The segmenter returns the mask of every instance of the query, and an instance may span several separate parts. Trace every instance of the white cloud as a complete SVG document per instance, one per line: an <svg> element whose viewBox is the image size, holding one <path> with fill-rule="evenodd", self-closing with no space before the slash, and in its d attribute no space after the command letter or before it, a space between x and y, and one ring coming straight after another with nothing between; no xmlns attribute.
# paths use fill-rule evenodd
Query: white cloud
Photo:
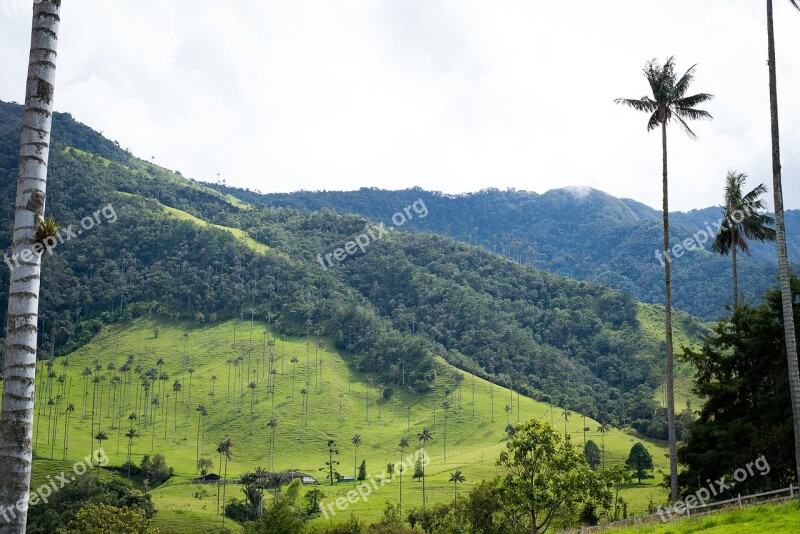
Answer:
<svg viewBox="0 0 800 534"><path fill-rule="evenodd" d="M279 0L168 0L136 3L119 0L75 0L63 6L56 105L138 154L196 178L210 180L219 172L231 183L264 191L421 186L455 193L495 186L541 191L578 183L660 207L660 138L645 132L645 117L611 103L615 97L640 97L648 90L640 71L647 59L675 54L681 69L699 63L695 89L717 95L708 107L717 120L696 126L701 141L689 141L675 128L670 134L671 201L676 210L718 204L723 177L730 168L750 173L752 182L771 183L764 3L747 0L619 0L611 3L513 0ZM789 207L800 207L800 191L794 186L800 163L800 112L790 99L800 87L800 18L785 1L776 3L785 193ZM0 99L22 101L29 35L28 15L9 16L0 10L0 53L4 59Z"/></svg>

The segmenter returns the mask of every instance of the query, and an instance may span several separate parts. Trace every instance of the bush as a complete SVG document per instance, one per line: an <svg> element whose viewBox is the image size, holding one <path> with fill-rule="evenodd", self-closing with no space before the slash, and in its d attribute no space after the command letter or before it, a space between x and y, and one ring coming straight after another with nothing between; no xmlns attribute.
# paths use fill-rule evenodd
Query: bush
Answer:
<svg viewBox="0 0 800 534"><path fill-rule="evenodd" d="M173 476L174 469L167 466L166 461L164 456L160 454L155 454L151 460L149 455L145 455L142 460L140 466L140 472L145 478L149 479L151 487L158 486Z"/></svg>

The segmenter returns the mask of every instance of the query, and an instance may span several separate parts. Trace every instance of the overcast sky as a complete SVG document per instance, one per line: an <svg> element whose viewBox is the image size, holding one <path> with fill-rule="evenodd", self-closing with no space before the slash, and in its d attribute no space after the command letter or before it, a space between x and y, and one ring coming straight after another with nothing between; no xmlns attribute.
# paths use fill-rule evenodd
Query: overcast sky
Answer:
<svg viewBox="0 0 800 534"><path fill-rule="evenodd" d="M66 0L63 5L55 105L139 155L199 180L215 181L218 172L229 184L264 191L347 190L365 186L388 188L422 187L453 193L512 187L540 192L568 185L587 185L660 208L660 136L646 131L646 116L613 104L614 97L642 97L649 91L641 71L647 59L675 55L680 71L698 63L694 92L711 92L717 97L706 106L716 120L695 125L700 141L688 141L676 127L670 134L671 208L685 210L718 204L725 173L731 168L751 175L750 184L771 183L764 0L616 0L612 2L548 0ZM786 0L775 0L785 195L788 207L800 208L800 104L800 17ZM0 0L0 100L23 101L29 41L31 0Z"/></svg>

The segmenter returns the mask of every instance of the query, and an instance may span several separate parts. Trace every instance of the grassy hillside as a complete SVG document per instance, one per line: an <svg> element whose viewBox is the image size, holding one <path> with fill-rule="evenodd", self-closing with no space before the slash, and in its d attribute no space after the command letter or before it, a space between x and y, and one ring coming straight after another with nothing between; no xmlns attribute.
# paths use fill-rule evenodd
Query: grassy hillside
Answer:
<svg viewBox="0 0 800 534"><path fill-rule="evenodd" d="M800 502L796 501L785 503L764 505L726 512L703 517L686 519L669 523L610 530L603 531L612 534L687 534L692 533L715 534L761 534L767 532L771 534L793 534L797 532L800 521Z"/></svg>
<svg viewBox="0 0 800 534"><path fill-rule="evenodd" d="M57 471L89 453L92 448L91 403L94 396L96 413L103 413L99 424L110 439L103 444L114 466L126 461L128 414L134 411L140 416L134 424L140 436L131 443L135 463L152 451L164 453L177 476L151 492L159 511L155 524L167 532L199 532L216 521L216 486L194 486L198 418L197 405L202 402L210 411L201 448L217 463L216 444L226 436L234 440L233 455L227 470L229 480L268 462L270 430L265 424L273 415L277 420L275 470L296 469L323 479L328 439L337 441L341 474L352 474L354 457L353 434L361 434L358 462L366 458L368 474L381 474L387 463L399 460L397 445L401 437L408 437L415 451L418 433L426 426L434 430L434 440L426 449L432 460L426 484L429 503L452 500L453 488L447 478L454 469L461 468L468 481L458 489L466 493L472 484L500 473L494 463L504 445L506 421L536 417L551 420L551 406L513 394L513 415L507 415L503 408L512 402L511 392L468 374L457 394L451 380L453 368L438 359L434 387L425 395L396 390L391 400L379 397L377 383L369 386L366 375L347 372L346 355L331 351L326 339L321 349L313 337L307 347L305 338L292 338L274 345L275 390L274 403L266 388L271 348L265 343L264 324L245 322L213 324L155 323L141 318L122 326L106 328L89 344L65 358L57 358L53 371L67 374L63 400L54 404L52 416L40 401L34 478ZM143 371L155 366L170 375L169 381L156 383L151 392L161 400L152 429L152 413L144 427L143 393L140 387L138 411L135 407L136 377L134 372L130 396L124 407L125 374L118 371L130 354ZM387 500L399 501L399 483L393 482L376 492L368 502L360 502L336 518L346 519L351 511L367 519L378 519ZM643 513L649 501L662 502L665 492L650 479L642 486L624 490L632 513ZM637 437L615 430L605 436L606 464L622 463ZM256 390L239 389L232 366L229 392L227 360L243 355L242 369L246 372L249 361ZM100 381L96 395L88 381L84 419L82 370L93 367L95 359L101 361ZM403 476L404 507L421 505L421 482ZM69 401L76 406L70 422L67 462L59 462L63 457L63 412ZM573 414L566 427L574 442L583 445L583 417ZM646 442L659 468L667 468L665 449L661 443ZM440 406L449 390L452 407L447 416L447 459L444 458L444 417ZM352 488L352 484L321 487L328 502ZM586 418L587 438L602 443L596 421ZM303 423L301 390L308 380L308 424ZM175 395L170 388L176 378L184 384L177 400L177 431L175 427ZM565 427L561 409L552 409L552 420L558 430ZM227 486L227 497L243 497L237 485ZM109 380L115 374L123 377L115 395ZM61 413L54 443L50 438L57 411ZM321 361L321 381L315 381L315 357ZM371 397L371 416L367 423L367 391ZM189 400L189 368L194 369ZM108 363L116 363L116 372L107 371ZM204 489L209 493L200 499L195 494ZM212 376L217 376L212 403ZM155 365L163 357L164 366Z"/></svg>
<svg viewBox="0 0 800 534"><path fill-rule="evenodd" d="M684 348L697 349L702 343L702 339L709 331L708 326L697 319L683 312L676 310L673 316L673 334L674 352L676 356L682 353ZM693 366L680 362L676 362L675 377L675 402L676 410L680 411L686 407L689 401L695 409L700 403L692 391L694 372ZM637 319L643 332L651 339L663 343L664 335L664 307L656 305L639 303ZM655 398L662 406L666 405L664 386L655 392Z"/></svg>

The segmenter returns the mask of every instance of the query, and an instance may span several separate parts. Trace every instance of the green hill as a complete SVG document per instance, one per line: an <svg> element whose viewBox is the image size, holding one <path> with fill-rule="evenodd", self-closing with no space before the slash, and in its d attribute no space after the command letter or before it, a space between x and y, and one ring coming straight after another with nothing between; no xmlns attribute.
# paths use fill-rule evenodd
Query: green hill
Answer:
<svg viewBox="0 0 800 534"><path fill-rule="evenodd" d="M219 184L205 184L255 205L292 208L309 212L328 209L343 213L355 213L374 220L389 222L392 214L420 197L427 204L430 215L407 226L410 231L433 232L482 247L527 265L592 283L602 283L626 292L643 302L663 304L663 268L655 256L662 243L661 212L633 200L615 197L591 188L569 187L538 194L530 191L489 189L478 192L453 195L416 188L401 190L362 188L356 191L300 191L289 193L262 194ZM674 306L708 321L723 317L731 303L731 258L712 254L707 243L705 248L683 256L672 263ZM752 243L752 256L740 255L739 280L740 288L747 300L757 302L767 290L777 285L777 262L774 244ZM720 209L716 206L698 210L671 213L671 234L673 243L679 243L721 220ZM800 210L786 210L789 255L794 262L800 258Z"/></svg>
<svg viewBox="0 0 800 534"><path fill-rule="evenodd" d="M551 421L550 406L521 396L475 377L473 414L473 377L467 374L458 391L452 379L453 368L441 360L437 361L432 389L425 394L411 394L397 387L388 400L379 394L377 380L370 386L367 381L375 375L348 372L348 355L330 350L328 339L323 349L299 336L265 345L264 324L251 322L200 324L139 320L105 329L86 346L54 362L53 371L67 376L63 386L53 379L53 398L64 392L51 408L41 401L37 410L35 480L69 466L92 451L91 435L101 429L110 437L103 445L113 466L121 466L127 459L128 413L140 415L132 424L140 436L132 441L133 460L137 464L143 454L163 453L176 471L175 478L151 491L158 510L155 525L169 532L201 532L195 526L198 520L204 525L220 520L216 515L216 485L194 485L199 422L196 406L202 402L209 412L201 448L217 464L216 444L227 435L234 440L233 456L228 465L228 478L235 479L240 474L268 464L270 431L265 422L276 417L274 470L298 470L323 480L329 438L335 440L340 452L338 471L344 475L353 474L353 434L361 434L358 462L366 460L368 473L376 475L400 457L397 444L404 435L412 442L408 454L418 447L417 435L425 426L434 429L434 440L426 449L432 460L426 484L429 503L451 501L453 489L448 474L459 467L468 480L459 491L468 491L472 484L500 473L494 463L504 446L506 423L536 417ZM157 382L150 391L162 401L144 426L144 390L135 375L119 371L131 355L144 374L151 368L169 374L169 381ZM396 480L380 489L369 501L355 504L339 518L347 520L350 511L368 519L379 519L386 501L399 502L399 484ZM614 429L605 436L606 465L623 463L631 446L641 439ZM665 491L652 480L623 491L631 503L631 512L642 513L650 500L661 501ZM407 475L403 477L404 507L421 505L421 483ZM245 356L238 369L245 371L249 361L256 388L252 391L235 378L238 371L225 363L236 356ZM573 441L582 446L584 419L576 413L567 421L567 430ZM659 468L666 468L665 447L661 443L644 440ZM70 402L76 406L69 424L67 461L59 463L64 457L64 409ZM354 485L344 482L333 487L320 486L329 500L345 494ZM91 376L84 384L83 369L93 370L95 361L101 362L100 381L94 391ZM586 418L586 438L602 443L597 421ZM444 414L440 406L448 390L453 407L448 411L445 460ZM175 394L170 390L175 378L184 384L177 403L177 430L175 426ZM270 361L276 370L274 403L267 384ZM551 416L556 428L564 429L562 410L555 406ZM302 387L308 388L308 422L302 416ZM45 363L40 367L40 396L47 393ZM227 497L243 498L238 485L228 485ZM321 379L317 385L314 371L317 360L321 362ZM292 358L296 358L294 399L292 395ZM123 379L115 388L110 385L113 375ZM189 368L194 369L189 400ZM369 423L367 419L368 388L371 401ZM513 403L513 413L509 416L503 408ZM209 494L201 499L194 495L205 489ZM217 376L212 403L212 376ZM92 423L92 399L97 415Z"/></svg>

